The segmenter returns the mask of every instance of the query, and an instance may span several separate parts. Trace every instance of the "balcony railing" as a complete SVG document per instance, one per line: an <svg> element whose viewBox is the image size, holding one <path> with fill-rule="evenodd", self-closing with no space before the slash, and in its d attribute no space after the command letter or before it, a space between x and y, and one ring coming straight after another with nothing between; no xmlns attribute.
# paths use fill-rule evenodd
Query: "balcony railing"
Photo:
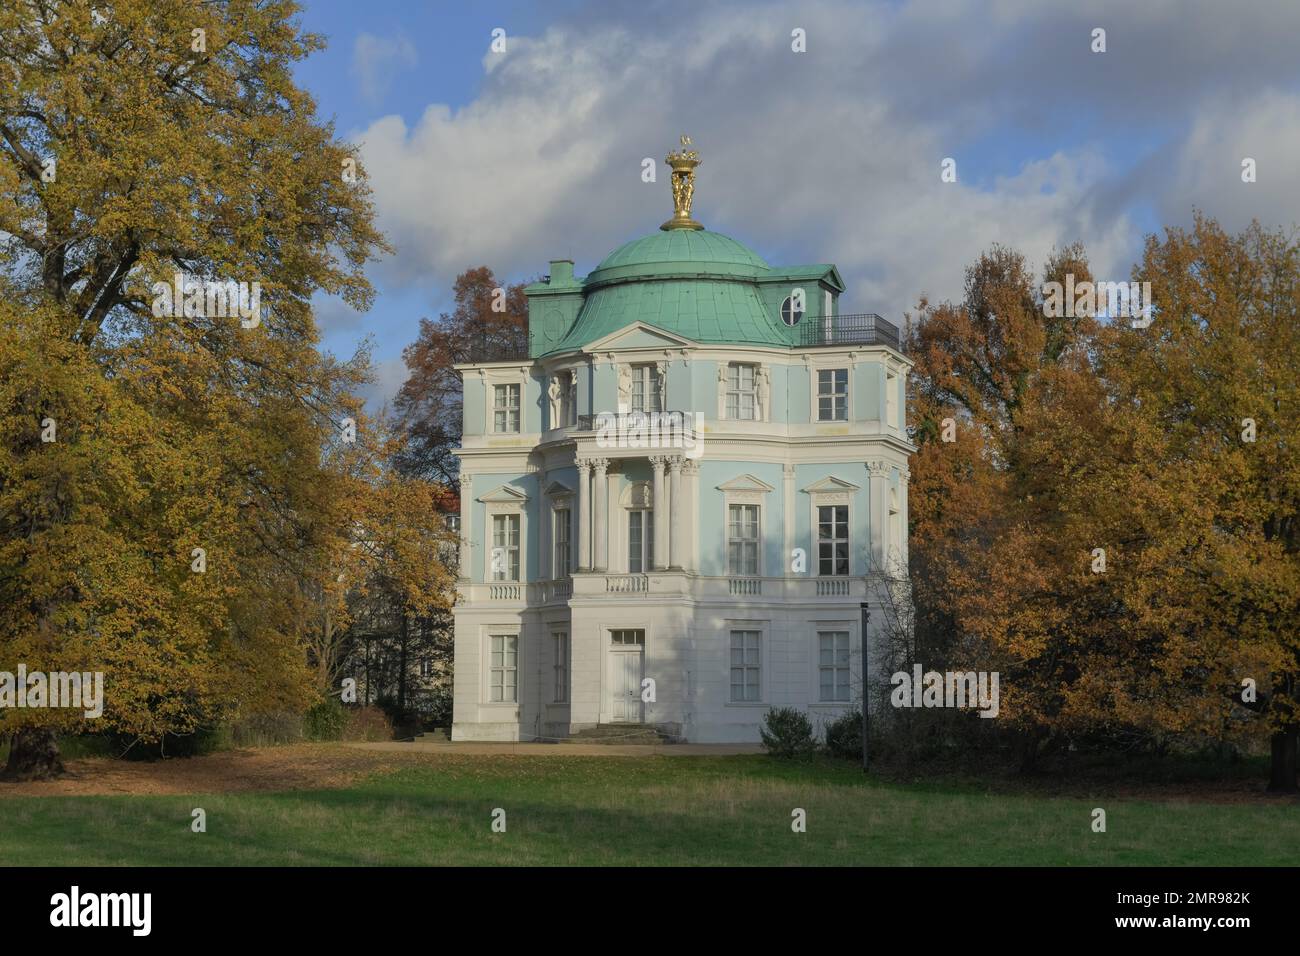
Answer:
<svg viewBox="0 0 1300 956"><path fill-rule="evenodd" d="M806 317L795 329L795 340L801 347L823 347L884 344L901 351L902 346L898 327L877 313L838 315L827 317Z"/></svg>
<svg viewBox="0 0 1300 956"><path fill-rule="evenodd" d="M683 432L683 428L693 428L696 420L693 412L674 410L658 412L627 412L625 417L620 420L616 412L608 413L616 417L614 421L606 423L616 427L637 428L643 423L648 441L651 425L659 435L665 435L670 438ZM598 415L576 415L576 428L580 431L594 431L598 425ZM645 422L641 423L632 418L636 415L645 415Z"/></svg>

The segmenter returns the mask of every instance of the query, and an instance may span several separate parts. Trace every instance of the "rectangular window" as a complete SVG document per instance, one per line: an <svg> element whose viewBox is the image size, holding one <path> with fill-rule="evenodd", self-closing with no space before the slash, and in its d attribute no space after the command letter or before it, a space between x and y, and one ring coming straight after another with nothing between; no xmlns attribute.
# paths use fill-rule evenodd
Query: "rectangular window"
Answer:
<svg viewBox="0 0 1300 956"><path fill-rule="evenodd" d="M734 575L759 575L759 505L729 505L728 524L728 573Z"/></svg>
<svg viewBox="0 0 1300 956"><path fill-rule="evenodd" d="M653 509L629 510L628 545L629 549L628 568L630 573L642 573L650 571L653 567L654 532Z"/></svg>
<svg viewBox="0 0 1300 956"><path fill-rule="evenodd" d="M571 510L567 508L559 508L554 510L554 554L552 578L556 580L568 577L571 573Z"/></svg>
<svg viewBox="0 0 1300 956"><path fill-rule="evenodd" d="M730 698L732 702L748 702L761 700L760 688L761 684L760 631L742 631L732 630L731 635L731 651L730 674L731 694Z"/></svg>
<svg viewBox="0 0 1300 956"><path fill-rule="evenodd" d="M633 365L631 369L631 410L649 413L663 411L661 400L661 377L657 365Z"/></svg>
<svg viewBox="0 0 1300 956"><path fill-rule="evenodd" d="M848 377L848 369L826 369L818 371L818 421L847 421Z"/></svg>
<svg viewBox="0 0 1300 956"><path fill-rule="evenodd" d="M518 699L517 692L517 668L518 637L514 635L491 635L490 641L489 682L491 701L516 703Z"/></svg>
<svg viewBox="0 0 1300 956"><path fill-rule="evenodd" d="M849 670L850 657L849 646L849 633L844 631L819 632L819 660L820 700L826 702L846 702L850 700Z"/></svg>
<svg viewBox="0 0 1300 956"><path fill-rule="evenodd" d="M520 516L516 514L493 515L493 543L491 557L491 575L493 581L519 581L519 539Z"/></svg>
<svg viewBox="0 0 1300 956"><path fill-rule="evenodd" d="M849 575L848 505L818 506L818 575L825 576Z"/></svg>
<svg viewBox="0 0 1300 956"><path fill-rule="evenodd" d="M611 632L611 643L615 645L626 646L644 645L645 641L644 630L615 630Z"/></svg>
<svg viewBox="0 0 1300 956"><path fill-rule="evenodd" d="M756 407L756 385L755 380L756 366L748 364L730 364L727 368L726 417L732 420L754 420Z"/></svg>
<svg viewBox="0 0 1300 956"><path fill-rule="evenodd" d="M421 658L419 662L419 671L420 677L425 678L432 676L433 670L432 661L428 658Z"/></svg>
<svg viewBox="0 0 1300 956"><path fill-rule="evenodd" d="M892 373L886 373L886 415L888 428L899 429L900 425L898 411L898 376Z"/></svg>
<svg viewBox="0 0 1300 956"><path fill-rule="evenodd" d="M494 385L494 431L499 432L520 432L520 385L516 384Z"/></svg>
<svg viewBox="0 0 1300 956"><path fill-rule="evenodd" d="M568 670L568 632L558 631L553 633L554 673L554 702L561 703L567 701Z"/></svg>

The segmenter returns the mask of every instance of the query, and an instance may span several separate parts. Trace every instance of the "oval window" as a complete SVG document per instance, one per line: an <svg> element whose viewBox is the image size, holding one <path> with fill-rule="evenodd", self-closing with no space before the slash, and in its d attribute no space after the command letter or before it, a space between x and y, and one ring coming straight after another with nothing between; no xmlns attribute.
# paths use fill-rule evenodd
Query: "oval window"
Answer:
<svg viewBox="0 0 1300 956"><path fill-rule="evenodd" d="M796 309L792 296L787 296L781 306L781 317L783 322L788 326L794 326L800 321L804 314L803 308Z"/></svg>

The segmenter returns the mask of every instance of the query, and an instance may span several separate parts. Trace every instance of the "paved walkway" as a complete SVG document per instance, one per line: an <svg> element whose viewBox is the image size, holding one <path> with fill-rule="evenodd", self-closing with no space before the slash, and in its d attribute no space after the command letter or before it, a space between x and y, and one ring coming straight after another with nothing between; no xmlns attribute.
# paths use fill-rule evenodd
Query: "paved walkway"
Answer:
<svg viewBox="0 0 1300 956"><path fill-rule="evenodd" d="M638 757L661 756L719 756L763 753L763 748L757 744L681 744L649 745L565 744L526 742L433 742L421 740L417 742L404 742L400 741L346 744L354 748L394 752L440 754L556 756L625 756Z"/></svg>

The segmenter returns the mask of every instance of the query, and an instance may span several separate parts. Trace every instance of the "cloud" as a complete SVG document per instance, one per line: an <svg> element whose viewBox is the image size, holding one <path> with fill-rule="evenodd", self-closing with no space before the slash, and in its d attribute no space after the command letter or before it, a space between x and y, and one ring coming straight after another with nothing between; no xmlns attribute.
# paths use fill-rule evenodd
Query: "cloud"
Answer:
<svg viewBox="0 0 1300 956"><path fill-rule="evenodd" d="M583 273L621 242L652 231L672 212L662 155L686 131L702 152L695 218L758 249L772 264L837 263L849 284L847 307L897 318L923 291L936 298L960 296L963 268L994 240L1018 248L1040 267L1053 246L1084 240L1098 275L1126 275L1140 248L1143 207L1179 217L1207 195L1230 204L1235 187L1214 172L1239 142L1249 141L1262 169L1297 196L1281 169L1296 154L1294 101L1282 93L1233 116L1240 92L1300 74L1286 37L1300 30L1300 13L1280 3L1275 12L1280 29L1246 30L1232 10L1206 4L1106 4L1088 15L1036 3L866 4L826 0L806 4L601 5L532 37L512 36L507 55L487 54L480 95L458 112L433 103L411 127L396 115L380 119L356 135L372 182L380 223L398 254L378 267L380 283L446 286L464 268L487 263L502 275L539 275L550 258L574 257ZM1108 28L1108 53L1090 53L1090 29L1103 20ZM941 159L957 159L958 182L940 183ZM790 51L792 28L806 30L808 53ZM640 181L644 157L657 161L658 183ZM1259 189L1260 209L1279 194ZM1272 208L1294 214L1294 198ZM1163 154L1165 176L1151 166Z"/></svg>
<svg viewBox="0 0 1300 956"><path fill-rule="evenodd" d="M418 58L415 48L408 38L400 36L387 38L377 37L368 33L362 33L356 37L349 73L356 79L362 98L369 103L376 104L380 102L394 81L398 73L417 64Z"/></svg>

